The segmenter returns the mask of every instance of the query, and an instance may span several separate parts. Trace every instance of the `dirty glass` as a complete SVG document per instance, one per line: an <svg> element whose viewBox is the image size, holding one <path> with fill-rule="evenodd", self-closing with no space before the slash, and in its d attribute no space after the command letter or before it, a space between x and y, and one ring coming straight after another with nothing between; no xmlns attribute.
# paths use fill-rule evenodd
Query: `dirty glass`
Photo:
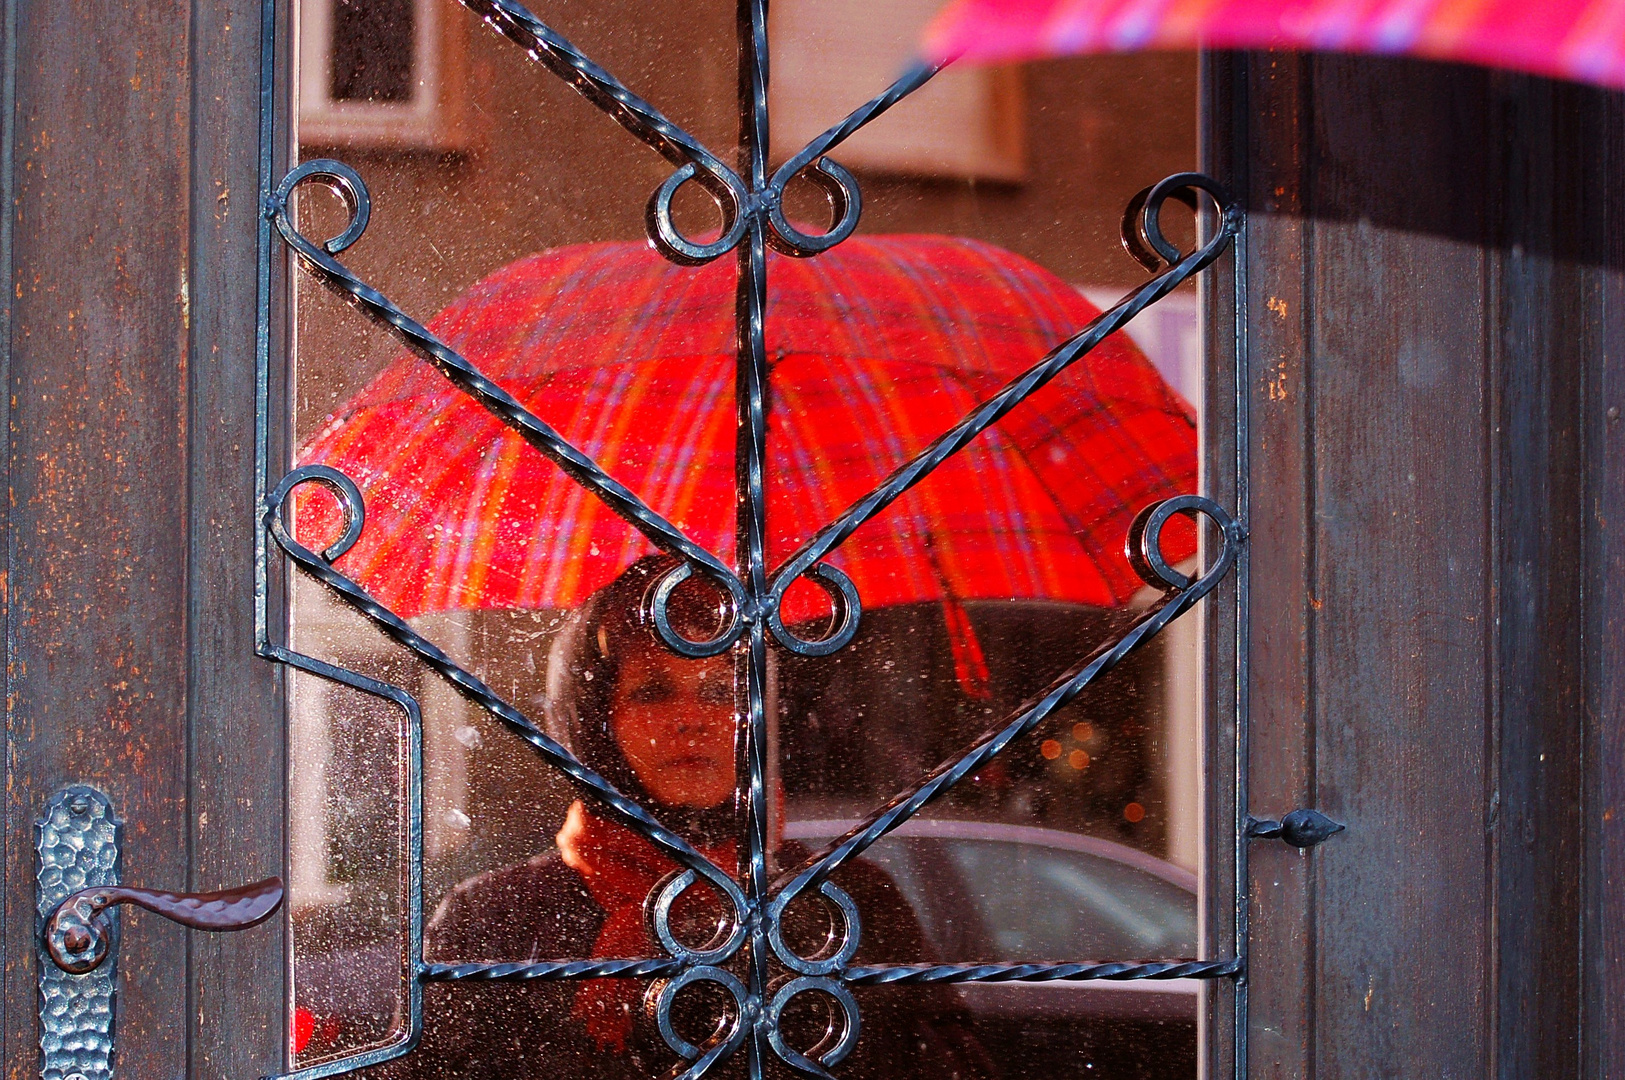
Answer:
<svg viewBox="0 0 1625 1080"><path fill-rule="evenodd" d="M309 274L294 274L289 467L326 466L354 480L366 510L360 539L331 565L714 864L748 877L743 806L760 776L768 880L775 883L1005 719L1158 601L1122 553L1130 522L1147 505L1199 490L1200 352L1196 291L1184 284L1022 403L827 556L862 599L856 636L829 655L804 655L767 635L760 762L743 755L752 668L745 643L706 659L677 657L651 626L651 598L674 566L636 529L428 363ZM370 194L370 224L338 259L727 566L737 555L735 256L689 267L662 257L646 240L646 205L674 167L456 2L303 0L301 54L329 67L301 73L299 160L334 159L356 170ZM1137 192L1196 165L1196 58L1154 53L947 71L831 156L851 170L864 200L855 235L810 259L767 253L765 551L768 571L953 423L1150 276L1123 248L1119 226ZM833 876L862 928L846 967L1178 960L1201 956L1197 890L1202 799L1199 634L1187 615ZM721 889L672 886L673 864L482 705L308 575L289 575L290 646L401 692L421 710L423 953L441 967L666 957L655 922L691 951L716 947L731 921ZM400 700L302 671L290 680L291 1067L309 1068L401 1042L411 1028L412 712ZM857 984L850 1005L827 992L800 992L774 1013L777 1043L724 1054L713 1074L742 1077L754 1053L773 1076L839 1048L835 1076L1195 1076L1199 983L1175 980ZM707 1052L737 1020L739 1004L723 981L555 977L427 982L420 1046L383 1067L393 1073L655 1077L683 1071L675 1043ZM731 164L739 141L735 8L708 0L559 0L534 14ZM769 21L773 168L901 72L935 3L777 0ZM664 609L678 637L703 641L730 625L730 599L701 573L673 589ZM782 913L791 953L826 960L851 929L837 901L806 896ZM814 642L841 621L831 594L802 578L777 608L788 636ZM316 550L344 526L338 497L310 483L289 504L293 535ZM675 227L702 245L731 224L698 183L676 190ZM310 238L342 232L349 211L316 184L295 191L293 215ZM806 236L829 227L827 191L801 178L784 190L784 219ZM1162 534L1162 553L1183 573L1197 569L1196 530L1179 517ZM1173 204L1162 224L1182 252L1195 246L1192 215ZM769 963L769 998L798 972ZM751 977L742 952L722 965L744 984Z"/></svg>

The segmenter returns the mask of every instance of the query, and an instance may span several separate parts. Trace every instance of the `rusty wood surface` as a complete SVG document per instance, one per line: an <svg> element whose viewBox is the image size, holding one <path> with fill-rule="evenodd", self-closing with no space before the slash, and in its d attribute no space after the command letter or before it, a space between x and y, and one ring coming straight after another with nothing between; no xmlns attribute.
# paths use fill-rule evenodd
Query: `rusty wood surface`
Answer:
<svg viewBox="0 0 1625 1080"><path fill-rule="evenodd" d="M275 874L284 876L284 728L279 670L254 655L252 609L253 445L261 11L257 0L200 0L192 8L191 276L189 489L190 493L189 672L191 888L202 890L236 886ZM279 1072L286 1038L284 920L279 917L248 933L192 935L188 1027L189 1076L251 1078Z"/></svg>
<svg viewBox="0 0 1625 1080"><path fill-rule="evenodd" d="M1350 828L1308 857L1255 847L1251 1065L1260 1076L1606 1076L1618 1071L1622 848L1613 823L1625 786L1618 778L1615 584L1609 530L1623 496L1607 408L1619 389L1621 232L1607 167L1619 156L1618 96L1539 80L1419 62L1253 56L1247 85L1252 105L1236 134L1250 212L1247 352L1254 375L1252 474L1252 700L1254 809L1273 813L1294 791Z"/></svg>
<svg viewBox="0 0 1625 1080"><path fill-rule="evenodd" d="M165 0L17 5L12 140L12 318L10 328L10 508L8 564L6 1047L7 1074L20 1080L38 1070L32 929L33 861L28 839L34 818L53 789L72 780L103 786L126 821L125 873L128 880L163 885L187 881L187 716L188 446L186 316L190 127L188 8ZM182 929L145 913L125 920L119 1007L119 1068L127 1076L176 1076L185 1070L185 1040L174 1037L178 1006L186 997L186 945Z"/></svg>

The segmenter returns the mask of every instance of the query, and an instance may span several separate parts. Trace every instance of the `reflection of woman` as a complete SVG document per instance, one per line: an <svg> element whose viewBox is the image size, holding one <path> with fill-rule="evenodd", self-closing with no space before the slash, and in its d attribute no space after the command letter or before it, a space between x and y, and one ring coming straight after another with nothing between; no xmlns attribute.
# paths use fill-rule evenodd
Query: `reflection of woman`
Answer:
<svg viewBox="0 0 1625 1080"><path fill-rule="evenodd" d="M555 738L729 872L736 864L734 675L730 656L690 662L659 645L647 623L647 593L669 561L651 556L639 561L588 601L555 645L548 665L549 723ZM515 961L662 955L645 928L645 898L674 865L642 838L578 800L570 809L555 851L464 881L447 896L427 928L426 951L433 961ZM428 989L424 1043L409 1060L424 1075L488 1076L649 1077L661 1075L678 1059L656 1032L639 979L605 979L582 983L512 983ZM955 992L942 986L861 992L862 1032L856 1050L837 1070L844 1077L916 1075L982 1077L991 1072ZM860 860L833 877L854 899L864 920L856 963L929 961L917 919L884 873ZM701 946L720 913L719 900L694 886L673 907L673 931L682 939ZM695 588L680 589L670 604L674 620L690 637L708 636L716 619ZM709 1033L719 1005L684 993L673 1011L680 1030L697 1043ZM812 910L802 913L808 954L829 929ZM794 860L806 853L785 843L778 858Z"/></svg>

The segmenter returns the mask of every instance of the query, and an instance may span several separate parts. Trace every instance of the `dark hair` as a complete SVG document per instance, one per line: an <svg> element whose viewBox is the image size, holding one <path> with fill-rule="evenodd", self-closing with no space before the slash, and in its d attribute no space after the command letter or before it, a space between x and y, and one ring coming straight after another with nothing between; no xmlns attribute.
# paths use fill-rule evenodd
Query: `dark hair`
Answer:
<svg viewBox="0 0 1625 1080"><path fill-rule="evenodd" d="M624 794L656 812L665 823L692 837L722 838L733 828L733 805L729 800L714 808L662 807L640 780L618 744L612 726L612 707L622 659L635 650L657 650L685 663L655 635L651 613L653 590L678 561L668 555L658 554L641 557L582 604L552 641L547 665L546 720L549 733ZM722 622L722 600L718 589L692 578L673 592L666 607L673 625L686 636L698 638L714 635Z"/></svg>

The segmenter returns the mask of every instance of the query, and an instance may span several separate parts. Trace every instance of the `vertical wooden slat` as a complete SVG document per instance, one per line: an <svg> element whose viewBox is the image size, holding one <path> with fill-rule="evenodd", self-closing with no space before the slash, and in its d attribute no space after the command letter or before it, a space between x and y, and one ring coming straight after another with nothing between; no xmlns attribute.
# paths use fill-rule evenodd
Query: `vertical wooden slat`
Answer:
<svg viewBox="0 0 1625 1080"><path fill-rule="evenodd" d="M254 655L252 604L254 411L261 8L258 0L195 0L193 49L192 272L192 412L189 470L191 496L190 677L192 887L208 891L283 873L284 736L277 668ZM284 1030L283 921L279 918L243 934L193 935L189 1009L191 1077L251 1078L281 1071Z"/></svg>
<svg viewBox="0 0 1625 1080"><path fill-rule="evenodd" d="M9 334L11 415L7 727L6 1060L9 1075L21 1080L37 1071L31 830L34 817L54 787L73 780L104 786L126 822L126 878L160 886L187 880L186 807L187 359L185 318L188 258L189 12L171 0L89 0L74 4L25 4L16 7L12 320ZM125 918L119 1013L120 1071L127 1076L172 1077L185 1069L185 1038L175 1027L186 984L184 932L161 919L136 913Z"/></svg>
<svg viewBox="0 0 1625 1080"><path fill-rule="evenodd" d="M1581 170L1578 116L1597 96L1538 79L1499 75L1491 80L1491 107L1503 135L1493 142L1501 158L1493 254L1497 268L1491 301L1492 367L1496 391L1494 518L1497 630L1492 636L1496 669L1496 769L1486 817L1497 840L1496 960L1498 996L1497 1071L1500 1076L1572 1077L1578 1075L1581 828L1582 577L1583 541L1580 419L1586 301L1576 263L1582 219L1576 214L1574 183Z"/></svg>
<svg viewBox="0 0 1625 1080"><path fill-rule="evenodd" d="M1250 416L1252 591L1250 804L1257 815L1276 817L1313 802L1309 716L1314 692L1309 669L1312 623L1310 578L1314 555L1311 425L1313 389L1306 345L1311 316L1306 273L1313 225L1302 213L1310 104L1309 62L1298 54L1279 53L1250 56L1248 79L1251 166L1245 197L1250 208L1248 341L1251 357ZM1252 1037L1249 1041L1249 1065L1253 1076L1304 1075L1310 1055L1313 993L1309 964L1313 928L1308 907L1312 858L1282 844L1252 844L1253 962L1276 976L1253 981L1251 991Z"/></svg>
<svg viewBox="0 0 1625 1080"><path fill-rule="evenodd" d="M1245 314L1237 299L1243 275L1236 255L1223 257L1199 279L1209 316L1206 326L1206 374L1202 391L1203 493L1235 513L1243 514L1245 494L1236 465L1239 361L1243 360L1236 346ZM1238 918L1231 901L1235 894L1236 792L1233 783L1238 750L1236 731L1229 723L1205 724L1202 744L1204 803L1201 887L1203 903L1202 956L1234 956L1238 939ZM1207 673L1205 710L1211 716L1230 717L1237 711L1237 671L1244 654L1239 648L1240 600L1246 552L1232 573L1199 608ZM1221 178L1233 175L1235 129L1245 107L1245 89L1237 76L1245 61L1234 53L1210 53L1202 59L1203 126L1200 151L1204 167ZM1233 1072L1239 1009L1237 987L1226 981L1203 985L1199 1060L1207 1075L1222 1076Z"/></svg>
<svg viewBox="0 0 1625 1080"><path fill-rule="evenodd" d="M1579 219L1589 228L1585 294L1591 315L1586 328L1585 388L1581 414L1585 445L1585 717L1584 920L1582 961L1584 972L1584 1076L1597 1080L1625 1075L1625 722L1625 591L1619 587L1625 576L1625 412L1625 206L1620 200L1618 178L1625 163L1625 97L1610 93L1595 104L1581 142L1586 181Z"/></svg>
<svg viewBox="0 0 1625 1080"><path fill-rule="evenodd" d="M1314 854L1316 1076L1487 1076L1492 907L1489 849L1482 816L1489 684L1484 634L1490 611L1484 295L1488 260L1474 241L1485 201L1481 72L1318 56L1314 63L1314 161L1308 210L1313 216L1310 347L1314 389L1314 732L1317 805L1350 828Z"/></svg>

